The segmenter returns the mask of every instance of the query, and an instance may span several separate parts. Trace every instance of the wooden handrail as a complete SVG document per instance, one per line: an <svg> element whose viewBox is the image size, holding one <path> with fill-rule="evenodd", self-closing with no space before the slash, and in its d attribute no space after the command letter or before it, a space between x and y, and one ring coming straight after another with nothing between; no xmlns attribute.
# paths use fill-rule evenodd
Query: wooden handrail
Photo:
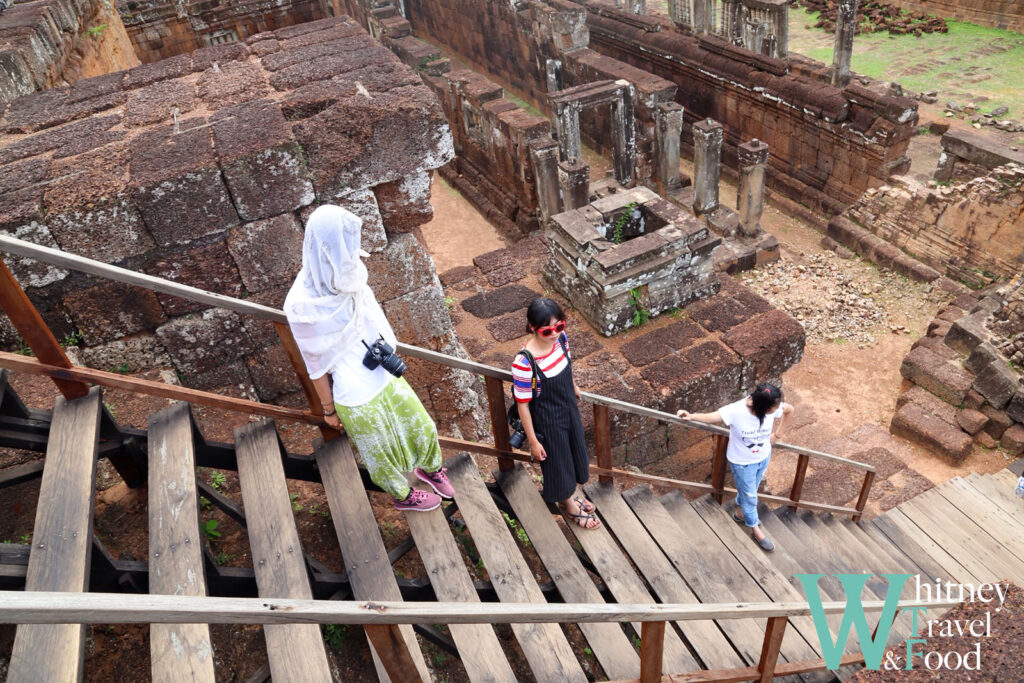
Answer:
<svg viewBox="0 0 1024 683"><path fill-rule="evenodd" d="M249 623L272 624L305 623L341 623L360 624L569 623L686 621L811 616L809 603L796 602L637 604L609 603L502 603L304 600L269 598L241 598L139 594L126 601L124 594L20 591L0 591L0 623ZM961 603L955 600L933 601L906 600L899 603L900 608L948 609ZM823 603L824 614L841 614L848 608L845 602L831 601ZM885 601L866 601L861 604L865 612L881 612Z"/></svg>
<svg viewBox="0 0 1024 683"><path fill-rule="evenodd" d="M0 251L27 257L43 262L172 295L279 323L288 322L282 310L219 294L134 271L0 234ZM676 424L717 434L728 434L728 430L721 427L679 418L672 414L588 392L582 392L582 398L594 404L672 424ZM513 377L509 371L415 346L399 343L397 350L403 355L444 365L452 368L466 370L490 378L511 382ZM875 468L871 465L787 443L777 442L774 448L787 450L861 470L874 472Z"/></svg>

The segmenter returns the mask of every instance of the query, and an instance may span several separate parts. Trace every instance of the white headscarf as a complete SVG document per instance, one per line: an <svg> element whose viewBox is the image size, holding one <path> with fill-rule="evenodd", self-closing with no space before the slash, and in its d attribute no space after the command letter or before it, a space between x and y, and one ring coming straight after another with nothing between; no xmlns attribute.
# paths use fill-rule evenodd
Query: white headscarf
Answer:
<svg viewBox="0 0 1024 683"><path fill-rule="evenodd" d="M367 282L368 272L360 257L369 255L360 249L361 219L343 208L332 205L324 205L317 208L308 219L304 236L302 267L285 300L284 309L311 378L315 379L334 369L343 355L356 353L361 357L365 350L362 344L366 324L372 320L378 326L383 314Z"/></svg>

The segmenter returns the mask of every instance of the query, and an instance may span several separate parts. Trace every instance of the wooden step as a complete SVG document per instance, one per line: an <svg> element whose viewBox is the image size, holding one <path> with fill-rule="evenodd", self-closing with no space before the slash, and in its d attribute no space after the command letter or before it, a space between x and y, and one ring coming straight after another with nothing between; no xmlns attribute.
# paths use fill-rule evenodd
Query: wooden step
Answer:
<svg viewBox="0 0 1024 683"><path fill-rule="evenodd" d="M201 596L207 595L203 554L203 536L200 529L192 423L188 403L177 403L148 418L149 590L151 594ZM209 625L205 624L151 624L150 643L153 681L214 681L214 664Z"/></svg>
<svg viewBox="0 0 1024 683"><path fill-rule="evenodd" d="M623 499L620 493L611 485L589 484L584 488L606 524L663 603L698 603L699 601ZM745 662L716 624L711 620L676 622L683 634L706 668L719 669L745 666Z"/></svg>
<svg viewBox="0 0 1024 683"><path fill-rule="evenodd" d="M944 500L937 505L929 499L924 499L921 495L900 505L898 509L932 540L969 569L982 582L991 582L1012 577L1012 573L1004 565L998 556L992 556L990 551L983 551L974 537L981 531L968 519L961 515L951 516L948 504Z"/></svg>
<svg viewBox="0 0 1024 683"><path fill-rule="evenodd" d="M402 596L393 572L378 524L362 481L349 438L344 436L328 442L319 443L315 449L315 456L325 490L346 571L354 599L361 600L377 600L402 601ZM403 624L398 628L422 680L430 680L430 676L412 626ZM390 681L378 652L370 645L378 675L381 681Z"/></svg>
<svg viewBox="0 0 1024 683"><path fill-rule="evenodd" d="M966 478L967 483L980 492L995 505L1000 508L1020 524L1024 526L1024 502L1014 494L1017 477L1007 470L1001 472L1007 472L1009 476L997 475L980 475L973 473Z"/></svg>
<svg viewBox="0 0 1024 683"><path fill-rule="evenodd" d="M439 508L428 512L406 512L405 517L437 599L443 601L480 603L479 598L443 510ZM493 627L489 624L450 624L448 628L470 681L503 681L514 682L516 678L501 647Z"/></svg>
<svg viewBox="0 0 1024 683"><path fill-rule="evenodd" d="M818 574L825 571L814 559L814 553L807 546L805 538L799 538L784 524L778 519L776 512L761 504L759 508L759 518L765 531L776 544L776 550L767 556L772 565L787 579L802 601L807 600L803 586L795 575L802 573ZM835 600L843 600L844 596L840 583L833 577L827 577L818 582L824 599ZM827 618L833 637L837 634L841 623L841 615L831 613ZM846 644L845 653L851 653L858 651L851 639ZM851 676L855 671L855 667L850 667L848 672Z"/></svg>
<svg viewBox="0 0 1024 683"><path fill-rule="evenodd" d="M456 500L463 518L466 523L500 600L504 602L546 602L543 593L521 553L500 511L493 502L474 462L470 456L463 454L449 460L448 475L456 491ZM560 626L553 623L519 623L511 626L536 678L542 680L586 681L586 676Z"/></svg>
<svg viewBox="0 0 1024 683"><path fill-rule="evenodd" d="M942 506L950 519L964 525L972 531L977 530L972 536L975 546L985 553L991 553L988 559L995 567L1001 567L1011 572L1002 578L1014 578L1019 582L1024 580L1024 564L1020 559L1024 554L1024 540L1021 536L1016 523L1004 517L999 509L989 502L969 497L960 491L955 483L948 482L919 496L923 502L938 506Z"/></svg>
<svg viewBox="0 0 1024 683"><path fill-rule="evenodd" d="M913 521L896 507L871 521L891 540L902 547L911 548L917 547L951 577L956 583L981 583L974 573L921 530Z"/></svg>
<svg viewBox="0 0 1024 683"><path fill-rule="evenodd" d="M939 579L946 581L950 580L950 575L928 554L915 542L908 543L908 538L897 543L890 537L876 524L874 519L858 525L864 533L882 547L890 549L891 553L898 554L908 558L917 566L923 578L927 578L932 580Z"/></svg>
<svg viewBox="0 0 1024 683"><path fill-rule="evenodd" d="M753 585L754 590L747 590L749 586L730 586L741 582L735 579L746 574L741 567L737 567L731 554L705 526L703 530L691 524L677 523L646 486L641 485L624 492L623 497L651 537L655 541L700 602L708 603L721 602L764 601L768 599L764 591ZM749 665L758 662L764 636L764 627L751 619L732 619L715 622ZM781 656L784 661L797 661L800 657L793 657L793 633L787 631ZM740 597L743 592L757 597ZM681 525L687 529L684 537ZM684 499L683 506L689 507Z"/></svg>
<svg viewBox="0 0 1024 683"><path fill-rule="evenodd" d="M86 396L70 401L56 398L48 441L24 590L33 591L87 592L89 585L89 571L92 545L95 472L102 404L100 388L93 388ZM79 624L48 625L30 624L17 627L7 678L10 683L81 681L84 656L85 628Z"/></svg>
<svg viewBox="0 0 1024 683"><path fill-rule="evenodd" d="M531 478L522 465L516 465L511 471L493 473L542 562L555 583L564 602L604 603L604 599L558 525ZM640 674L640 659L620 625L616 623L581 623L579 626L606 675L611 680L637 678Z"/></svg>
<svg viewBox="0 0 1024 683"><path fill-rule="evenodd" d="M716 502L709 496L704 496L688 504L681 498L670 497L666 499L666 505L676 518L682 528L689 529L703 522L735 558L748 575L776 602L807 602L802 590L794 588L788 577L782 574L772 563L767 553L756 544L741 525L734 521L726 508ZM801 637L806 645L795 649L797 660L813 659L821 656L817 632L811 616L790 617L791 628L786 631ZM830 679L830 673L821 671L802 674L801 678L809 681Z"/></svg>
<svg viewBox="0 0 1024 683"><path fill-rule="evenodd" d="M609 591L617 602L625 604L652 604L656 602L647 587L605 525L592 529L584 529L570 522L567 527L574 536L593 565ZM674 629L668 628L664 631L663 674L673 674L698 671L700 666ZM635 621L632 625L637 634L641 634L641 624Z"/></svg>
<svg viewBox="0 0 1024 683"><path fill-rule="evenodd" d="M678 491L661 497L660 501L645 487L636 487L623 495L677 569L701 600L706 603L731 601L754 602L789 600L797 597L786 578L775 572L764 572L765 566L747 566L745 553L738 556L730 541L720 539ZM765 631L759 620L740 619L719 621L720 626L737 646L756 663L759 659ZM786 629L780 653L785 660L793 662L817 658L820 653L805 640L799 629ZM747 623L738 630L735 624ZM814 627L808 622L802 626Z"/></svg>
<svg viewBox="0 0 1024 683"><path fill-rule="evenodd" d="M283 469L281 448L273 423L267 419L235 429L235 438L238 472L244 507L247 511L247 529L258 592L261 597L312 599L307 570L297 532ZM272 678L276 681L328 681L331 676L320 628L314 624L291 624L287 625L265 625L264 630Z"/></svg>
<svg viewBox="0 0 1024 683"><path fill-rule="evenodd" d="M959 477L946 482L935 490L962 513L969 517L1006 550L1004 557L1010 563L1020 567L1024 564L1024 526L1000 507L989 500ZM1020 517L1024 522L1024 514Z"/></svg>
<svg viewBox="0 0 1024 683"><path fill-rule="evenodd" d="M853 558L862 558L873 571L876 577L884 586L884 592L879 592L879 599L887 599L889 584L881 574L898 574L913 573L898 565L893 557L870 541L861 533L844 525L841 520L830 514L814 515L825 526L835 532L846 552ZM890 644L900 635L909 636L913 634L913 621L910 613L899 613L896 618L894 627L890 635ZM900 595L900 599L913 599L915 595L916 583L912 578L904 582Z"/></svg>

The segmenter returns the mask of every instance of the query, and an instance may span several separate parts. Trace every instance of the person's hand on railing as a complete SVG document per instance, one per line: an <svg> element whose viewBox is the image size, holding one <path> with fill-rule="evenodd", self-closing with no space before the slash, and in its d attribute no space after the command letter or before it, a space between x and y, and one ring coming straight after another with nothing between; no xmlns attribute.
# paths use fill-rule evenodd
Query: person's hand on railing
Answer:
<svg viewBox="0 0 1024 683"><path fill-rule="evenodd" d="M685 410L678 410L676 414L677 417L684 419L690 419L691 415L692 414Z"/></svg>
<svg viewBox="0 0 1024 683"><path fill-rule="evenodd" d="M344 428L336 412L330 415L323 418L328 427L340 431Z"/></svg>

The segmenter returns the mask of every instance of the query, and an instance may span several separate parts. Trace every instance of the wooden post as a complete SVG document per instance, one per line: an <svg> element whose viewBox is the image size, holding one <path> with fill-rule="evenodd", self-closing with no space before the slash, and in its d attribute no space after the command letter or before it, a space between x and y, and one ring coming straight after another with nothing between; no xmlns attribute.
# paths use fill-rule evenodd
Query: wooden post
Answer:
<svg viewBox="0 0 1024 683"><path fill-rule="evenodd" d="M641 683L659 683L662 679L662 673L664 638L666 623L662 622L643 621L641 629L641 672L640 679Z"/></svg>
<svg viewBox="0 0 1024 683"><path fill-rule="evenodd" d="M714 449L712 468L712 485L714 489L712 496L717 503L722 504L724 497L724 488L727 465L726 455L729 441L729 437L725 435L717 434L713 437Z"/></svg>
<svg viewBox="0 0 1024 683"><path fill-rule="evenodd" d="M511 450L509 439L509 426L507 420L507 412L505 406L505 396L503 382L499 378L485 377L486 389L496 449ZM498 457L499 471L508 471L514 468L514 461L510 458Z"/></svg>
<svg viewBox="0 0 1024 683"><path fill-rule="evenodd" d="M612 469L611 443L609 410L607 406L595 403L593 407L594 419L595 453L598 467ZM603 484L610 484L614 479L607 475L600 475L599 482Z"/></svg>
<svg viewBox="0 0 1024 683"><path fill-rule="evenodd" d="M767 683L772 680L788 620L786 616L779 617L770 617L766 627L765 638L759 663L757 668L760 675L758 682Z"/></svg>
<svg viewBox="0 0 1024 683"><path fill-rule="evenodd" d="M380 660L392 681L415 681L422 680L397 624L379 625L372 625L366 624L364 629Z"/></svg>
<svg viewBox="0 0 1024 683"><path fill-rule="evenodd" d="M27 344L42 363L65 368L71 368L72 364L38 312L4 262L0 259L0 305ZM55 384L65 398L69 400L86 396L89 390L88 385L82 382L59 379L54 379Z"/></svg>
<svg viewBox="0 0 1024 683"><path fill-rule="evenodd" d="M798 462L793 484L791 490L790 498L794 503L799 502L803 487L809 462L809 456L801 452L798 456ZM796 511L798 506L792 504L789 509Z"/></svg>
<svg viewBox="0 0 1024 683"><path fill-rule="evenodd" d="M322 415L323 407L311 379L309 377L300 351L288 325L280 322L273 322L274 326L281 341L286 354L300 382L301 388L314 415ZM338 438L341 432L323 424L319 428L325 442Z"/></svg>
<svg viewBox="0 0 1024 683"><path fill-rule="evenodd" d="M864 480L860 494L857 502L855 508L859 512L851 518L855 523L859 523L868 499L871 486L875 477L875 471L866 471Z"/></svg>

